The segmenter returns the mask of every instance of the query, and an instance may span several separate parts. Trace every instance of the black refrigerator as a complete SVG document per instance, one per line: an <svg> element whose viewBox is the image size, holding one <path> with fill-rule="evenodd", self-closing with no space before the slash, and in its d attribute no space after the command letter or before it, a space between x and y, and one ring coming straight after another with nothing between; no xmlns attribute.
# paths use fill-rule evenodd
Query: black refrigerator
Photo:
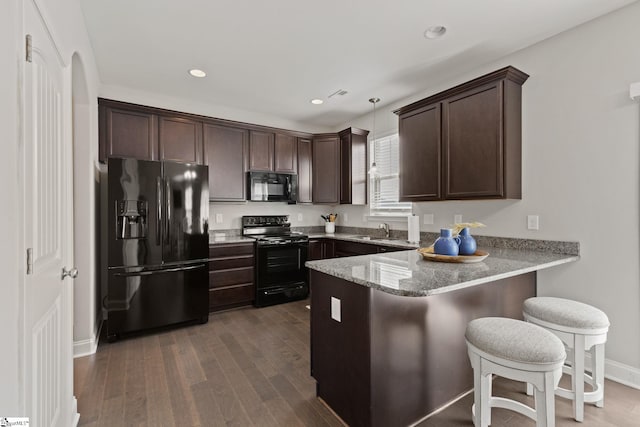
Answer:
<svg viewBox="0 0 640 427"><path fill-rule="evenodd" d="M203 165L163 161L148 161L124 158L109 158L108 163L108 276L107 295L104 302L108 314L107 327L107 339L113 341L126 334L192 321L204 323L208 320L208 167Z"/></svg>

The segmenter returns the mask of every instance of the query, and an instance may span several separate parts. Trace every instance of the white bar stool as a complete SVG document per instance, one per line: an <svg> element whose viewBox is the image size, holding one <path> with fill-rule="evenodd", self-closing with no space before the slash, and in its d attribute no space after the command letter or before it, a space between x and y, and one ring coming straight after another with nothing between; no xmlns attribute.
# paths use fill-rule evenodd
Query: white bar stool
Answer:
<svg viewBox="0 0 640 427"><path fill-rule="evenodd" d="M566 356L564 345L555 335L535 325L514 319L494 317L488 317L472 320L467 326L465 335L469 357L474 373L474 404L472 408L475 427L488 427L491 423L491 408L495 407L515 411L536 421L536 427L554 427L555 423L554 391L562 375L562 369ZM492 396L492 373L507 378L532 384L535 388L535 409L514 400Z"/></svg>
<svg viewBox="0 0 640 427"><path fill-rule="evenodd" d="M584 403L594 403L598 407L604 407L604 353L608 330L610 323L605 313L598 309L586 304L566 299L550 297L534 297L526 300L523 306L523 313L525 320L540 326L552 332L561 339L568 349L567 365L563 369L564 373L571 374L571 391L560 387L556 391L557 396L573 400L573 413L575 421L582 422L584 418ZM585 351L590 351L592 368L591 375L585 373ZM585 381L592 386L593 391L585 393L584 388ZM527 386L527 393L531 394L531 387Z"/></svg>

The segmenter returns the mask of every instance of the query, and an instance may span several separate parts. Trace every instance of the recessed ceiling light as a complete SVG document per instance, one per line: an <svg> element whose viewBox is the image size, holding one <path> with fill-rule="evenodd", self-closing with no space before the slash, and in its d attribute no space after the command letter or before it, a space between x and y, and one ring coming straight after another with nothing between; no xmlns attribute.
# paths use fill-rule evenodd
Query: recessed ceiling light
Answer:
<svg viewBox="0 0 640 427"><path fill-rule="evenodd" d="M428 39L436 39L441 37L445 34L447 30L446 27L437 25L439 26L432 26L428 28L427 29L424 33L424 37Z"/></svg>
<svg viewBox="0 0 640 427"><path fill-rule="evenodd" d="M323 104L324 101L321 99L312 99L310 102L315 105L319 105Z"/></svg>
<svg viewBox="0 0 640 427"><path fill-rule="evenodd" d="M194 77L198 77L201 78L206 76L206 74L203 70L197 69L191 69L190 71L189 69L189 74Z"/></svg>

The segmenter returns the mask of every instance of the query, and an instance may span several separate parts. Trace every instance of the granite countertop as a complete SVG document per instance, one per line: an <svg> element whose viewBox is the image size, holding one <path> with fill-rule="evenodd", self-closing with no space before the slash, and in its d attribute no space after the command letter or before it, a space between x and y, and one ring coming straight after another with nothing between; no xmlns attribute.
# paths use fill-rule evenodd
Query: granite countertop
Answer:
<svg viewBox="0 0 640 427"><path fill-rule="evenodd" d="M305 263L308 268L361 285L396 295L416 297L434 295L543 269L579 260L579 255L563 254L526 250L495 248L481 248L490 254L483 262L468 264L434 262L426 260L415 250L312 261Z"/></svg>
<svg viewBox="0 0 640 427"><path fill-rule="evenodd" d="M248 238L236 233L220 232L210 232L209 237L209 245L221 244L230 243L250 243L255 242L255 238Z"/></svg>
<svg viewBox="0 0 640 427"><path fill-rule="evenodd" d="M339 240L351 241L361 243L380 245L411 249L416 249L421 246L417 243L411 243L405 240L397 239L389 239L374 237L368 239L362 235L343 233L309 233L309 239L318 238L325 238Z"/></svg>

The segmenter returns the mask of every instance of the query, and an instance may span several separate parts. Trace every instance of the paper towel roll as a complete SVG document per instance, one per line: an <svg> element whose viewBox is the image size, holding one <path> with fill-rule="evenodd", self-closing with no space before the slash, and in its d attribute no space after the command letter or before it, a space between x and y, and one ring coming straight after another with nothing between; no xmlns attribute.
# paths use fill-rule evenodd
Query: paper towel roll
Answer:
<svg viewBox="0 0 640 427"><path fill-rule="evenodd" d="M412 243L419 243L420 239L419 218L416 214L408 217L408 241Z"/></svg>

